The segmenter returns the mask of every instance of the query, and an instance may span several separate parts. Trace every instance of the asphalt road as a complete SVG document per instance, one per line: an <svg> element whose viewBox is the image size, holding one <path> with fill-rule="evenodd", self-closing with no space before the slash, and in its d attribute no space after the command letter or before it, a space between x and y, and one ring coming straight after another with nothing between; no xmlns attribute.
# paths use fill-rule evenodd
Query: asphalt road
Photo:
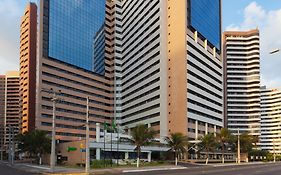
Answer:
<svg viewBox="0 0 281 175"><path fill-rule="evenodd" d="M26 172L20 171L14 168L9 166L6 164L0 162L0 175L29 175L32 173L28 173Z"/></svg>
<svg viewBox="0 0 281 175"><path fill-rule="evenodd" d="M128 173L123 173L126 175L281 175L281 163L269 163L267 164L246 165L224 166L212 167L208 166L194 167L187 167L187 169L177 170L156 171L145 172L141 172L137 173L138 172Z"/></svg>

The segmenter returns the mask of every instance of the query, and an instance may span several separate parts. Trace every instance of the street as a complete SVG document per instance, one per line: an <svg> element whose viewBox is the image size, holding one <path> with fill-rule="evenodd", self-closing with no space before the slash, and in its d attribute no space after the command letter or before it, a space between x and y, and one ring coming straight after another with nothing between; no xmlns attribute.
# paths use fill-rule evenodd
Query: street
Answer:
<svg viewBox="0 0 281 175"><path fill-rule="evenodd" d="M232 166L222 166L212 167L208 166L194 167L187 167L187 169L177 170L154 171L141 172L137 172L125 173L123 174L130 175L280 175L281 173L281 163L269 163L267 164L243 165L237 166L238 165Z"/></svg>
<svg viewBox="0 0 281 175"><path fill-rule="evenodd" d="M186 167L178 166L178 169L172 169L177 167L168 168L162 167L162 169L158 167L152 168L128 169L124 171L130 171L126 173L120 173L120 169L115 171L114 169L103 171L93 170L91 174L113 174L136 175L280 175L281 169L281 163L259 163L261 164L233 165L210 165L206 166L198 165L187 165ZM16 168L11 167L4 163L0 163L0 175L30 175L34 173L17 170ZM62 172L67 173L72 173L79 174L80 169L78 172L73 170L64 170L57 168L61 174ZM17 167L23 169L19 164ZM40 175L44 171L40 171L40 173L37 171ZM179 169L184 167L186 169ZM36 172L35 170L30 172Z"/></svg>
<svg viewBox="0 0 281 175"><path fill-rule="evenodd" d="M0 175L29 175L32 173L28 173L26 172L20 171L14 168L9 166L6 164L0 162Z"/></svg>

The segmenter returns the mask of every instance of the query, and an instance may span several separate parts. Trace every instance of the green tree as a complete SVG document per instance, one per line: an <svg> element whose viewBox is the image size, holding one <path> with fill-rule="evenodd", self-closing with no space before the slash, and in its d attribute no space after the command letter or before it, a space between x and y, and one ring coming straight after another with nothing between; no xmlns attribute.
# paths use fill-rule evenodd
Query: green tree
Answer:
<svg viewBox="0 0 281 175"><path fill-rule="evenodd" d="M254 147L255 147L257 142L258 142L258 138L257 136L249 135L248 133L244 133L240 135L240 142L241 152L243 153L247 153L251 152Z"/></svg>
<svg viewBox="0 0 281 175"><path fill-rule="evenodd" d="M222 128L220 133L217 133L216 138L216 139L219 144L222 151L222 163L224 163L224 159L225 149L227 144L230 145L233 143L234 137L231 133L227 128Z"/></svg>
<svg viewBox="0 0 281 175"><path fill-rule="evenodd" d="M166 137L165 140L166 141L168 146L170 147L170 151L173 151L175 154L175 164L177 167L178 160L178 156L180 153L184 153L186 152L186 148L188 144L188 140L186 136L181 133L177 133L179 132L175 133L172 133L170 137Z"/></svg>
<svg viewBox="0 0 281 175"><path fill-rule="evenodd" d="M212 151L213 151L217 144L216 139L213 133L210 133L200 138L201 143L199 145L201 148L202 149L206 152L206 164L208 164L209 156L209 152Z"/></svg>
<svg viewBox="0 0 281 175"><path fill-rule="evenodd" d="M19 140L19 146L20 152L25 152L29 153L30 157L35 158L33 157L37 157L39 160L40 165L41 163L41 159L43 154L46 153L50 153L51 147L51 140L49 136L48 137L47 132L39 130L34 130L34 131L23 133L25 134L19 134L17 137L18 142Z"/></svg>
<svg viewBox="0 0 281 175"><path fill-rule="evenodd" d="M135 150L137 151L137 167L139 167L140 156L141 150L141 146L145 146L151 144L151 143L154 138L156 134L156 133L152 128L148 128L147 125L141 124L133 128L131 132L131 142L136 146Z"/></svg>

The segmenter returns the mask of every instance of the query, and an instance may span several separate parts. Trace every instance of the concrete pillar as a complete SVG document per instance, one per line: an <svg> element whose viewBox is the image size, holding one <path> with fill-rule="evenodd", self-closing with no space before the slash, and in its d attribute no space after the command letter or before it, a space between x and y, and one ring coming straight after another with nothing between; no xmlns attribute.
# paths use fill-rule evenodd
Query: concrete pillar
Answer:
<svg viewBox="0 0 281 175"><path fill-rule="evenodd" d="M148 162L151 162L151 152L148 152L148 158L147 156Z"/></svg>
<svg viewBox="0 0 281 175"><path fill-rule="evenodd" d="M213 50L213 56L216 57L216 47L214 47Z"/></svg>
<svg viewBox="0 0 281 175"><path fill-rule="evenodd" d="M204 45L205 51L206 49L207 51L208 41L206 38L204 41Z"/></svg>
<svg viewBox="0 0 281 175"><path fill-rule="evenodd" d="M96 142L100 142L100 123L96 123Z"/></svg>
<svg viewBox="0 0 281 175"><path fill-rule="evenodd" d="M195 120L195 140L198 140L198 120Z"/></svg>
<svg viewBox="0 0 281 175"><path fill-rule="evenodd" d="M151 127L151 123L150 123L147 124L149 129Z"/></svg>
<svg viewBox="0 0 281 175"><path fill-rule="evenodd" d="M101 150L102 149L98 148L96 150L96 160L100 160L101 158Z"/></svg>
<svg viewBox="0 0 281 175"><path fill-rule="evenodd" d="M125 152L125 160L129 159L129 152Z"/></svg>
<svg viewBox="0 0 281 175"><path fill-rule="evenodd" d="M205 135L209 134L208 133L208 123L206 121L205 126Z"/></svg>
<svg viewBox="0 0 281 175"><path fill-rule="evenodd" d="M196 30L194 33L194 39L197 44L198 41L198 32Z"/></svg>

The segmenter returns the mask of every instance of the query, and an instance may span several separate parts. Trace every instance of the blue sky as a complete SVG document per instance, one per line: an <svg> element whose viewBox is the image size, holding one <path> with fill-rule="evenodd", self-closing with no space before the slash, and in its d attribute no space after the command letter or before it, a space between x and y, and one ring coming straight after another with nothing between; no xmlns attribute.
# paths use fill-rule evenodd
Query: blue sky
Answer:
<svg viewBox="0 0 281 175"><path fill-rule="evenodd" d="M265 84L270 87L281 87L281 72L280 68L281 64L281 53L273 55L268 54L269 51L275 48L281 48L281 0L222 0L223 19L222 30L247 30L259 27L260 31L261 53L261 75L262 85ZM30 0L0 0L0 43L0 74L4 74L7 70L17 70L19 66L19 28L20 18L24 10L26 4ZM36 2L38 0L31 0Z"/></svg>
<svg viewBox="0 0 281 175"><path fill-rule="evenodd" d="M240 24L244 19L244 14L243 12L246 6L248 6L250 3L255 2L263 7L263 9L268 10L266 11L275 10L281 9L281 0L254 0L256 1L250 0L222 0L223 20L223 29L232 24Z"/></svg>

